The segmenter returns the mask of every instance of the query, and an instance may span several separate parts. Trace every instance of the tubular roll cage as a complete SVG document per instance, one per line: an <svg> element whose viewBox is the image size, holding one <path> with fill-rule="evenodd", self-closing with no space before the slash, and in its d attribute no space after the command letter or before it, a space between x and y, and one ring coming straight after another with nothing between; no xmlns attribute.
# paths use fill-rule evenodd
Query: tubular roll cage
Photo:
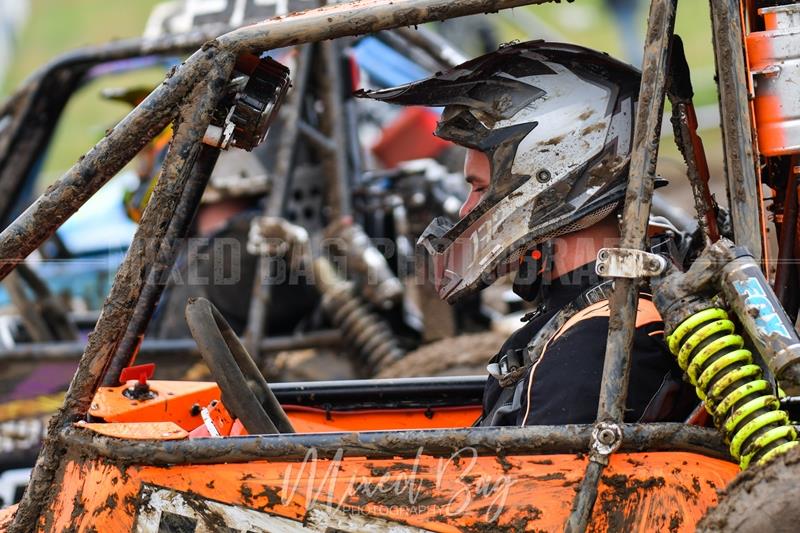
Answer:
<svg viewBox="0 0 800 533"><path fill-rule="evenodd" d="M158 50L190 50L210 38L61 178L0 234L0 280L6 276L171 122L177 125L160 178L87 344L60 411L50 421L47 438L9 531L20 532L33 530L52 495L53 483L68 449L79 449L126 464L175 464L246 461L274 457L302 459L307 449L315 447L323 458L338 451L363 457L413 456L422 445L428 453L449 453L463 445L473 446L482 454L579 453L589 451L596 442L591 425L378 432L343 434L250 436L230 441L209 439L174 442L129 441L98 436L72 426L84 417L143 296L150 266L144 259L144 246L165 246L177 208L193 209L180 201L203 173L192 173L211 114L220 98L239 54L258 52L480 13L559 0L357 0L275 18L214 37L207 32L167 37L154 42L126 41L64 57L56 66L75 64L100 57L110 60ZM747 99L739 0L710 0L725 152L727 186L736 240L760 258L762 249L758 228L757 183ZM651 205L677 0L652 0L648 20L640 95L624 211L621 247L643 249ZM674 424L623 424L636 308L637 280L616 279L612 299L610 324L597 422L615 424L621 429L623 450L681 450L728 457L717 430ZM572 532L585 531L596 498L599 479L607 461L607 454L592 454L565 529ZM12 115L12 130L32 112L24 104L33 92L42 89L42 76L4 105L0 112L8 113L14 105L23 110ZM0 192L19 186L0 178ZM0 137L0 154L7 150L11 138ZM8 202L0 204L0 213L8 213Z"/></svg>

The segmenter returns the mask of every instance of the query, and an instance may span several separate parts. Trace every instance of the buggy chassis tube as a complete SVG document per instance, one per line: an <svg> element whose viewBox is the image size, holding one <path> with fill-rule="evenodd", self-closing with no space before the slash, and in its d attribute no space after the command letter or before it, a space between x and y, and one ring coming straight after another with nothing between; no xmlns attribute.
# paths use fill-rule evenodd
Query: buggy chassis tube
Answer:
<svg viewBox="0 0 800 533"><path fill-rule="evenodd" d="M318 45L323 64L317 73L322 94L322 98L326 112L320 117L323 130L332 143L333 150L323 163L323 167L328 167L329 182L326 193L326 204L330 211L330 219L335 220L340 217L350 215L352 210L349 192L352 181L352 176L349 172L347 159L348 155L345 125L343 120L336 120L337 117L344 117L344 105L334 88L342 86L341 70L337 58L340 54L340 43L335 41L325 41Z"/></svg>
<svg viewBox="0 0 800 533"><path fill-rule="evenodd" d="M645 248L647 226L651 209L672 39L678 0L652 0L648 20L638 106L636 112L634 138L621 229L620 248L641 250ZM578 489L565 530L571 533L581 533L586 530L597 495L600 477L611 453L619 446L621 435L617 429L624 419L629 379L630 363L638 301L638 279L615 278L610 302L610 318L596 424L597 432L591 443L590 456L585 475ZM601 431L609 431L609 442L599 443Z"/></svg>
<svg viewBox="0 0 800 533"><path fill-rule="evenodd" d="M23 213L0 234L0 279L4 278L16 264L34 251L176 116L180 118L160 179L104 305L100 317L66 395L64 406L51 420L45 442L31 476L31 480L8 531L12 533L34 530L43 509L53 494L53 483L66 452L56 436L85 414L128 325L150 270L142 252L148 242L158 242L163 239L202 139L238 55L244 53L259 53L280 47L367 33L489 11L534 4L547 3L551 0L360 0L272 19L236 30L207 43L188 59Z"/></svg>
<svg viewBox="0 0 800 533"><path fill-rule="evenodd" d="M462 53L457 50L444 38L424 28L412 29L407 27L397 28L396 32L401 38L425 51L443 68L452 68L468 60Z"/></svg>
<svg viewBox="0 0 800 533"><path fill-rule="evenodd" d="M762 232L766 234L763 214L759 207L761 199L760 177L754 164L757 158L750 116L750 102L747 78L748 72L744 55L744 42L740 0L710 0L713 44L718 84L721 124L725 162L726 191L728 197L734 236L737 244L748 247L756 260L766 260L767 249L762 247Z"/></svg>
<svg viewBox="0 0 800 533"><path fill-rule="evenodd" d="M166 286L166 277L172 268L179 250L180 240L186 237L197 212L200 201L220 153L220 149L206 145L201 145L197 158L189 171L192 173L184 189L164 238L158 245L155 263L150 267L146 283L136 304L136 308L105 375L103 385L114 386L118 385L122 370L134 362L153 314Z"/></svg>
<svg viewBox="0 0 800 533"><path fill-rule="evenodd" d="M687 170L687 175L693 194L697 222L706 239L715 242L720 237L714 200L709 190L709 170L702 141L697 132L697 121L695 109L692 100L694 96L689 68L685 55L683 43L679 36L674 35L670 65L670 80L668 90L668 97L672 105L671 121L676 144L683 157Z"/></svg>
<svg viewBox="0 0 800 533"><path fill-rule="evenodd" d="M58 342L24 343L5 349L0 350L0 359L3 363L19 361L76 361L85 350L85 342ZM259 342L259 352L264 353L271 353L288 350L299 350L318 347L338 347L341 343L341 336L337 329L322 329L304 333L300 335L289 335L264 338ZM180 339L145 339L140 345L136 356L147 357L164 356L199 357L199 352L195 341L189 337Z"/></svg>
<svg viewBox="0 0 800 533"><path fill-rule="evenodd" d="M193 56L201 58L208 68L202 80L190 88L189 98L181 106L174 136L163 166L162 173L123 262L118 270L94 331L90 336L84 353L64 399L64 405L51 419L43 446L31 475L31 481L22 498L9 532L13 533L33 530L46 500L49 487L65 453L52 437L76 420L83 417L130 322L146 282L150 267L146 251L148 247L163 241L201 146L203 136L211 119L211 115L226 85L236 59L235 55L222 52L213 44L207 44ZM10 240L3 238L9 230L13 230L14 223L0 237L0 246ZM26 213L32 211L47 194L46 192ZM58 183L48 191L59 189ZM89 156L75 166L80 167ZM90 175L98 171L94 167Z"/></svg>
<svg viewBox="0 0 800 533"><path fill-rule="evenodd" d="M263 216L283 217L287 192L290 188L289 183L292 177L302 108L304 102L311 69L312 44L300 47L295 67L296 71L293 82L293 87L280 111L285 125L276 153L275 178L273 188L264 208ZM258 365L265 361L258 344L266 332L267 312L272 293L270 284L263 282L271 275L272 259L261 253L257 259L256 274L253 280L252 293L245 332L246 346Z"/></svg>
<svg viewBox="0 0 800 533"><path fill-rule="evenodd" d="M274 458L282 460L303 460L311 449L315 450L319 458L331 458L342 451L347 456L375 458L414 457L422 449L426 455L450 454L464 447L472 448L480 455L512 455L558 453L583 453L588 447L593 429L592 425L566 425L562 426L541 426L392 431L376 431L349 433L289 434L173 441L133 441L102 436L82 428L69 428L60 435L64 446L95 454L122 464L136 464L162 466L190 464L236 463ZM722 438L717 430L679 423L621 424L624 441L622 451L682 451L699 453L725 460L731 460Z"/></svg>

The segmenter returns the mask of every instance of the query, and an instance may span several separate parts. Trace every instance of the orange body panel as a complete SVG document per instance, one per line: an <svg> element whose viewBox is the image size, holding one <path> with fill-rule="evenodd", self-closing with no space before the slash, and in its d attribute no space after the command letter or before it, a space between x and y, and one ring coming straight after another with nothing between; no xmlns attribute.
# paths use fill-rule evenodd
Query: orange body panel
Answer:
<svg viewBox="0 0 800 533"><path fill-rule="evenodd" d="M157 531L162 513L192 514L175 506L182 499L190 502L186 509L201 509L202 519L221 526L227 520L235 520L241 527L249 515L261 529L274 520L301 532L304 526L352 526L359 521L384 527L399 523L429 531L453 532L475 529L499 531L561 531L569 513L571 502L586 465L585 456L567 455L475 457L467 447L455 456L373 460L353 458L299 462L262 462L168 467L117 466L107 461L70 461L60 482L60 491L51 508L52 523L42 524L42 531L59 531L72 526L74 531L132 531L135 524L144 531ZM604 475L590 527L591 531L692 531L707 507L716 503L716 489L725 486L738 472L736 465L694 454L664 452L614 455ZM217 515L215 509L228 509Z"/></svg>
<svg viewBox="0 0 800 533"><path fill-rule="evenodd" d="M146 422L169 421L174 423L186 430L190 431L202 423L199 415L192 415L192 405L197 404L201 407L207 406L214 400L220 400L220 392L216 383L207 382L158 381L152 380L148 382L152 391L156 394L155 398L139 401L128 398L122 394L130 385L99 388L91 405L90 416L101 418L108 422Z"/></svg>
<svg viewBox="0 0 800 533"><path fill-rule="evenodd" d="M303 460L277 460L164 467L118 463L107 458L91 459L74 450L55 480L56 493L40 524L39 531L159 531L166 519L205 525L196 531L215 531L228 527L243 531L348 531L385 530L400 524L408 531L563 531L576 490L586 470L587 458L582 454L479 456L468 446L449 455L426 455L423 448L416 457L375 459L340 454L333 458L318 458L312 449ZM735 464L687 452L616 453L603 473L589 531L692 531L709 506L716 504L718 491L740 472ZM121 393L126 387L104 388L97 395L92 409L114 421L81 425L85 428L111 437L164 439L187 436L187 426L200 429L192 432L193 441L202 446L203 421L191 406L219 395L216 385L152 381L157 398L133 403ZM480 406L348 411L331 411L300 406L284 406L298 432L354 431L387 429L468 427L479 414ZM208 402L208 418L224 433L240 433L220 402ZM225 437L234 449L237 437ZM164 432L155 436L154 427Z"/></svg>
<svg viewBox="0 0 800 533"><path fill-rule="evenodd" d="M297 406L283 406L298 433L345 431L427 429L468 427L473 425L481 413L481 406L445 407L426 409L398 409L346 411L333 411Z"/></svg>
<svg viewBox="0 0 800 533"><path fill-rule="evenodd" d="M115 423L111 424L101 423L87 423L84 421L79 421L74 425L82 427L106 436L121 438L127 438L137 440L178 440L188 437L188 432L171 422L126 423Z"/></svg>
<svg viewBox="0 0 800 533"><path fill-rule="evenodd" d="M108 422L103 429L103 434L122 438L131 437L132 423L144 423L171 422L190 433L204 425L199 412L193 415L192 406L206 407L219 398L219 389L215 383L166 381L149 381L152 390L157 392L157 396L151 400L133 401L122 394L128 386L103 387L98 390L92 405L91 414ZM451 428L471 426L481 413L481 406L470 406L404 409L379 409L348 411L334 411L301 406L283 405L297 433L348 431ZM230 424L226 423L218 426L221 434L228 435L231 429ZM143 436L138 438L152 438L152 432L145 428L149 437ZM195 436L207 436L208 432L201 432ZM215 408L209 408L214 420Z"/></svg>
<svg viewBox="0 0 800 533"><path fill-rule="evenodd" d="M479 406L447 407L426 410L420 409L374 410L364 411L332 411L296 406L285 406L285 410L297 433L316 433L373 430L444 429L471 426L481 413ZM156 421L146 422L118 422L91 424L79 422L80 426L104 435L121 438L167 440L172 440L189 437L208 437L209 435L198 415L198 424L190 433L173 423ZM225 413L210 412L211 417L220 435L247 435L246 431L227 417Z"/></svg>

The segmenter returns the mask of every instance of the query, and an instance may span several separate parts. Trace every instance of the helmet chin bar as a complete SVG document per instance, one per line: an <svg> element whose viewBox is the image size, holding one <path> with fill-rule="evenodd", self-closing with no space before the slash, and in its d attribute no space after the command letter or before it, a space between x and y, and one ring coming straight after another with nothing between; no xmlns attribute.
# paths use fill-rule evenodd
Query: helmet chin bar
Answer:
<svg viewBox="0 0 800 533"><path fill-rule="evenodd" d="M499 277L515 270L518 266L518 252L509 254L509 250L520 250L523 246L515 241L522 240L528 241L533 237L530 233L521 235L522 239L513 239L513 228L503 231L504 222L508 222L508 218L521 218L521 209L512 210L508 205L500 205L506 209L499 209L495 206L465 229L461 228L463 220L456 224L444 217L438 217L431 222L418 241L418 247L425 250L427 257L426 281L432 281L435 288L441 298L451 304L491 284ZM503 217L498 224L495 220L497 216L513 211L510 217ZM519 228L528 226L512 224Z"/></svg>
<svg viewBox="0 0 800 533"><path fill-rule="evenodd" d="M459 289L464 283L465 272L460 268L463 264L464 257L460 255L464 252L463 242L466 240L458 236L454 241L447 237L456 225L445 217L436 217L423 232L417 244L418 249L424 249L426 257L425 282L431 281L440 298L452 303L463 296L463 291Z"/></svg>
<svg viewBox="0 0 800 533"><path fill-rule="evenodd" d="M529 235L513 235L514 229L508 224L510 218L518 228L528 228L528 217L525 203L508 198L508 194L518 189L543 190L543 185L532 185L531 176L510 175L510 170L519 144L539 123L534 122L513 126L492 132L484 129L483 134L472 147L485 153L489 159L491 176L489 189L475 209L456 223L445 217L437 217L427 227L416 244L425 250L430 259L430 268L426 270L426 277L432 275L432 281L439 297L451 304L490 285L499 277L516 270L519 250L509 258L509 245L519 240L529 240ZM467 145L455 138L446 124L440 124L437 135L462 145ZM520 197L528 197L520 192Z"/></svg>
<svg viewBox="0 0 800 533"><path fill-rule="evenodd" d="M534 228L529 227L528 223L531 213L529 194L511 195L485 212L481 217L464 227L466 218L454 224L446 217L436 217L418 239L417 247L425 250L427 257L426 281L431 281L441 298L451 304L492 284L496 279L517 269L520 255L538 244L592 225L603 219L617 207L624 194L624 186L619 186L605 195L603 199L576 211L566 213ZM534 187L533 180L523 186Z"/></svg>

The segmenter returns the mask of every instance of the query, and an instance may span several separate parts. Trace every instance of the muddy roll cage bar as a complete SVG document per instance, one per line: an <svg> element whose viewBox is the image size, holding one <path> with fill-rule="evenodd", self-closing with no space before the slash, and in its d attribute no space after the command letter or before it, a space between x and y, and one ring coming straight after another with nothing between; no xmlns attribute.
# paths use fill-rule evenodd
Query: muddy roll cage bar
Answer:
<svg viewBox="0 0 800 533"><path fill-rule="evenodd" d="M483 454L512 453L591 453L586 474L574 501L567 531L585 531L596 497L599 478L613 450L687 450L727 458L721 438L715 430L676 424L623 424L635 314L636 280L617 279L611 303L611 317L597 425L377 432L346 434L256 436L237 438L235 447L225 439L167 442L134 442L97 436L72 426L84 417L136 309L150 270L143 253L144 247L163 242L181 197L197 176L191 172L212 114L239 55L474 14L546 2L551 0L358 0L280 17L235 30L206 42L34 203L0 234L0 280L40 245L91 196L172 121L177 125L161 176L87 344L61 410L51 419L47 437L9 531L20 532L33 530L48 502L52 485L68 449L79 449L124 463L169 464L245 461L270 457L301 457L313 446L323 457L341 449L347 454L371 457L414 455L422 445L428 453L448 452L468 444ZM622 230L622 247L642 249L652 198L669 59L677 0L651 0L642 78ZM727 179L737 241L760 256L761 246L751 217L757 213L754 172L743 154L752 153L749 117L741 98L745 72L741 48L741 26L734 21L740 10L735 0L711 0L725 142ZM130 53L130 44L122 42L110 55ZM0 151L11 141L0 137ZM12 106L25 98L23 94L5 106Z"/></svg>

